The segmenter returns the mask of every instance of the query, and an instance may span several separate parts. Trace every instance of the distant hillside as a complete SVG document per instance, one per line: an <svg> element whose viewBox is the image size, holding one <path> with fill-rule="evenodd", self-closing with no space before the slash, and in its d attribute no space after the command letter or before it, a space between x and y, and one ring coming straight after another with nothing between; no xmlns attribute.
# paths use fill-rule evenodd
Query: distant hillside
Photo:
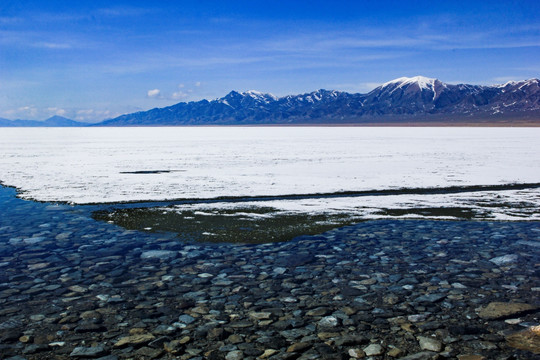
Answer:
<svg viewBox="0 0 540 360"><path fill-rule="evenodd" d="M390 81L365 94L352 94L345 92L322 90L300 95L291 95L279 98L269 94L251 91L241 93L234 91L222 98L210 101L206 100L179 104L125 115L101 122L96 126L228 125L279 124L335 124L401 122L426 121L461 121L465 122L486 121L540 121L540 88L538 79L506 83L502 85L486 86L461 84L453 85L444 83L437 79L416 76L411 78L404 77Z"/></svg>
<svg viewBox="0 0 540 360"><path fill-rule="evenodd" d="M0 118L0 127L77 127L88 126L88 124L75 121L64 117L58 116L54 116L44 121L30 120L11 120Z"/></svg>

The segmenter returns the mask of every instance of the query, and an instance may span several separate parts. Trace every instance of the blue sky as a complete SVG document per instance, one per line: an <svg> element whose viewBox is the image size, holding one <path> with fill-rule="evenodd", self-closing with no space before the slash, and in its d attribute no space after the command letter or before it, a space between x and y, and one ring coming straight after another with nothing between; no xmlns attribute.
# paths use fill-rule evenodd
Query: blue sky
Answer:
<svg viewBox="0 0 540 360"><path fill-rule="evenodd" d="M79 120L92 122L131 112L166 106L179 102L222 97L232 90L244 91L252 89L280 96L308 92L322 88L356 92L367 92L382 83L398 77L421 75L438 78L449 83L494 84L540 76L540 1L325 1L61 1L1 0L0 5L0 118L44 119L56 114Z"/></svg>

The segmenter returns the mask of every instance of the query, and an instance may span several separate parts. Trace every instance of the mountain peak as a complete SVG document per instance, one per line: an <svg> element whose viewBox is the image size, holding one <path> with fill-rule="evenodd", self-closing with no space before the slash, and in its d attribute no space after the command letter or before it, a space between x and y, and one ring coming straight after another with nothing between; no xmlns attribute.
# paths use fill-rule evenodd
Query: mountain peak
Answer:
<svg viewBox="0 0 540 360"><path fill-rule="evenodd" d="M272 100L279 100L277 99L279 98L272 94L268 93L264 93L254 90L249 90L247 91L242 93L242 95L251 97L258 100L262 100L267 101L271 99Z"/></svg>
<svg viewBox="0 0 540 360"><path fill-rule="evenodd" d="M398 85L398 87L409 86L407 85L417 84L420 89L427 89L432 90L435 85L435 82L441 82L437 79L420 76L415 76L413 77L401 77L390 81L383 84L381 87L386 87L390 85Z"/></svg>
<svg viewBox="0 0 540 360"><path fill-rule="evenodd" d="M509 86L522 85L526 85L539 84L539 79L533 78L532 79L515 81L516 80L512 80L500 85L495 85L496 87L503 88Z"/></svg>

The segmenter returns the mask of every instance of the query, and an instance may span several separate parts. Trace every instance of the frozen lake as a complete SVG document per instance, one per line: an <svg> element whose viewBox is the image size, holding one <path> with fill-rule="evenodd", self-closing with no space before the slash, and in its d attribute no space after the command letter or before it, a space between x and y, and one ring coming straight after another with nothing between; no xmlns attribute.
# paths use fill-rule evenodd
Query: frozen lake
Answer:
<svg viewBox="0 0 540 360"><path fill-rule="evenodd" d="M426 206L460 206L467 202L472 205L489 200L528 204L527 219L539 219L534 210L540 201L539 188L516 191L494 191L483 193L451 195L403 195L363 198L318 199L314 194L374 190L432 188L540 182L540 128L427 128L305 127L161 127L155 128L6 128L0 129L0 182L18 188L22 198L54 202L58 201L78 204L181 199L201 199L302 194L313 194L313 200L291 201L273 201L265 205L286 211L362 211L364 215L372 214L376 207L394 208ZM495 218L513 218L507 212Z"/></svg>

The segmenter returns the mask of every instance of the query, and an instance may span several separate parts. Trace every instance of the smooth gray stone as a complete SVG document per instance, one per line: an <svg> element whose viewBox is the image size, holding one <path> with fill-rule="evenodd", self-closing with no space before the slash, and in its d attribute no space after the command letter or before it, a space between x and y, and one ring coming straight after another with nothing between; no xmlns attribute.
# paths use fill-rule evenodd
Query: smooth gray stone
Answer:
<svg viewBox="0 0 540 360"><path fill-rule="evenodd" d="M72 352L70 353L70 357L79 358L93 358L101 356L106 354L106 349L102 346L97 346L93 347L78 347L74 348Z"/></svg>

